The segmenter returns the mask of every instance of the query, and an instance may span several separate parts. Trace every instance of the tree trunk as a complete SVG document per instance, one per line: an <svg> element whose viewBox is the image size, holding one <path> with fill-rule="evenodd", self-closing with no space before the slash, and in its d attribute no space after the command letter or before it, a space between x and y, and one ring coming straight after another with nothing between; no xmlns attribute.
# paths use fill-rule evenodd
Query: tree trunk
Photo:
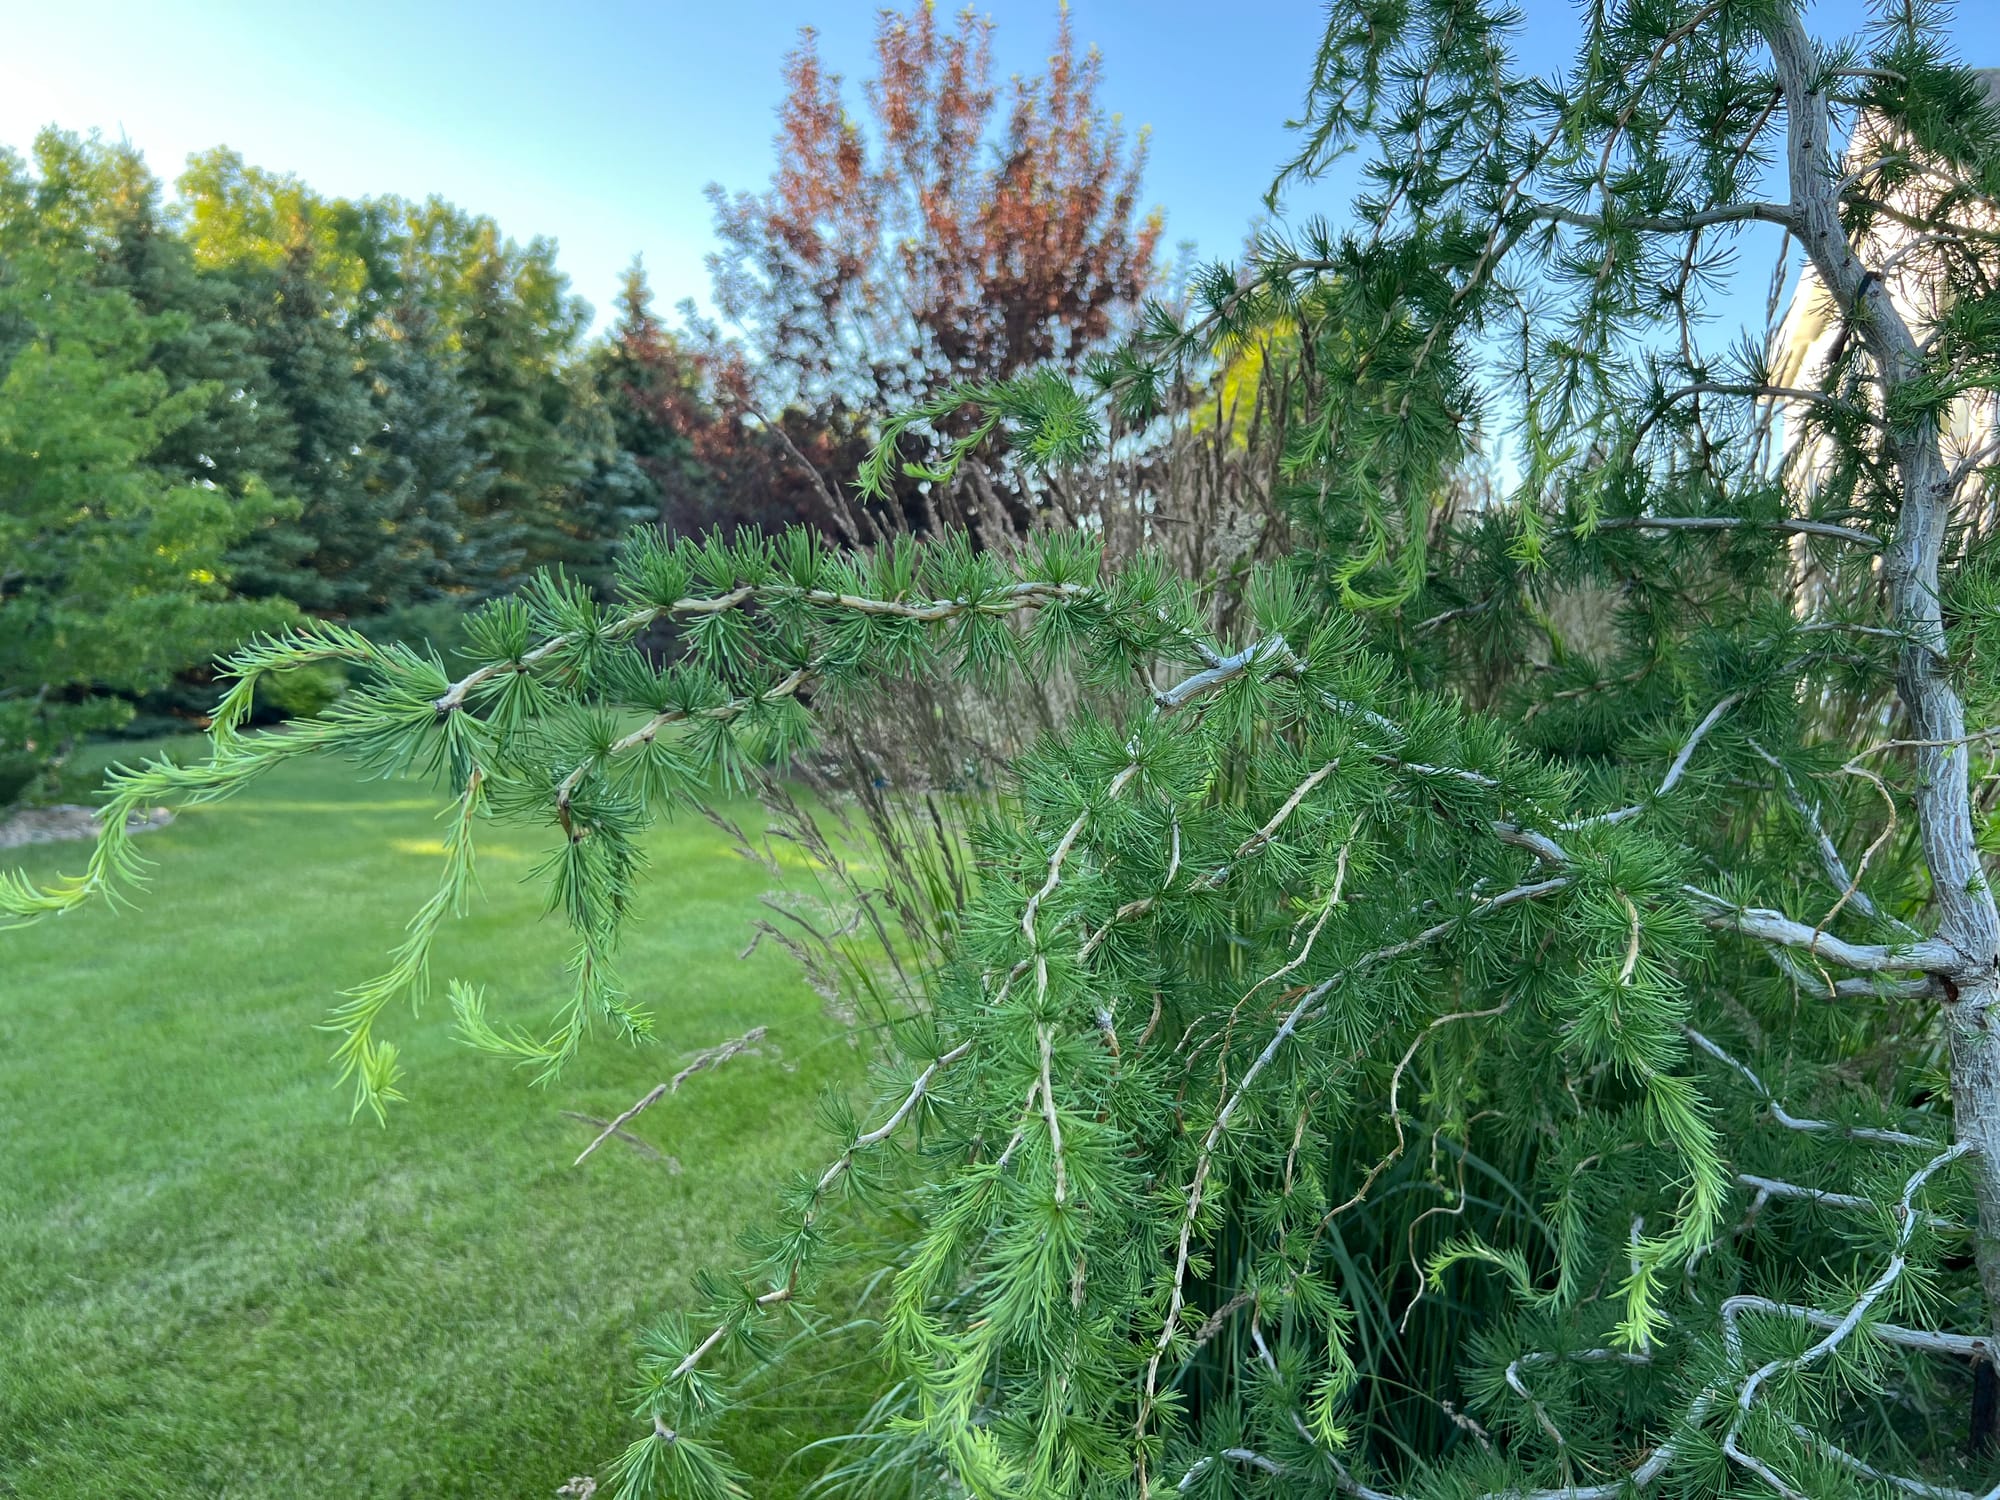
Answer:
<svg viewBox="0 0 2000 1500"><path fill-rule="evenodd" d="M2000 919L1976 849L1962 702L1951 679L1938 593L1940 563L1952 497L1936 416L1891 430L1887 440L1902 492L1895 536L1883 554L1883 579L1897 626L1906 634L1896 677L1911 740L1932 742L1914 747L1917 822L1937 915L1937 937L1956 951L1956 961L1934 974L1945 995L1956 1137L1974 1145L1978 1267L1993 1326L2000 1333L2000 1034L1995 1031L1995 1006L2000 1003ZM1838 214L1839 172L1820 62L1797 15L1788 9L1771 19L1767 33L1786 107L1792 229L1843 316L1864 342L1880 374L1884 411L1892 410L1894 395L1922 371L1925 356L1879 275L1859 261Z"/></svg>

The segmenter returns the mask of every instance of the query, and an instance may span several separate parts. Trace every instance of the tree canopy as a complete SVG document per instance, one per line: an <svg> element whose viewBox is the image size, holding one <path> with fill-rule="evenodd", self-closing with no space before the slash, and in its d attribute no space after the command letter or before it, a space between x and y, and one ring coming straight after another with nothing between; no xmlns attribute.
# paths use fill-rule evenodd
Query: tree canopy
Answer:
<svg viewBox="0 0 2000 1500"><path fill-rule="evenodd" d="M957 510L925 503L923 486L897 479L895 498L864 518L848 493L893 395L905 399L946 378L1000 379L1054 356L1072 368L1119 333L1153 276L1159 220L1135 209L1143 158L1098 105L1099 59L1076 56L1065 19L1046 76L1016 81L1006 109L990 75L990 24L966 16L947 28L920 5L880 22L873 138L839 119L838 82L819 71L808 31L787 65L777 176L769 195L716 201L726 253L716 264L718 303L749 322L727 338L684 306L679 328L660 320L638 264L601 338L545 238L513 239L490 219L435 198L334 197L221 146L191 158L170 197L132 146L46 130L26 162L9 161L2 234L24 254L74 254L78 297L47 316L100 321L113 304L150 320L118 358L159 388L156 414L117 398L147 429L116 433L74 385L42 379L34 404L17 402L14 429L29 452L57 451L46 423L99 431L105 450L63 453L61 484L80 496L102 475L178 497L167 551L188 556L215 631L149 630L128 657L146 666L108 675L79 635L36 624L37 658L14 652L0 674L7 710L0 803L50 790L62 752L84 727L202 715L212 655L293 610L406 634L505 592L546 567L607 587L619 537L641 519L690 535L715 526L808 524L855 542L887 530L932 529ZM151 539L129 526L95 533L140 551L115 565L136 575L155 568ZM66 304L68 281L22 261L3 272L16 289L40 285ZM130 638L139 621L113 610L97 620L103 641ZM988 172L982 154L1005 147L1007 164ZM854 169L826 175L830 153Z"/></svg>
<svg viewBox="0 0 2000 1500"><path fill-rule="evenodd" d="M228 422L221 383L198 376L229 366L231 352L204 345L179 311L147 309L182 265L145 244L149 183L119 170L127 163L80 154L74 141L44 137L33 174L16 157L0 156L0 511L0 804L28 791L86 732L114 728L132 714L128 695L161 686L182 666L227 649L258 628L277 625L289 612L230 600L221 582L229 548L280 509L267 489L247 476L232 486L207 477L208 464L182 462L191 433L206 437Z"/></svg>

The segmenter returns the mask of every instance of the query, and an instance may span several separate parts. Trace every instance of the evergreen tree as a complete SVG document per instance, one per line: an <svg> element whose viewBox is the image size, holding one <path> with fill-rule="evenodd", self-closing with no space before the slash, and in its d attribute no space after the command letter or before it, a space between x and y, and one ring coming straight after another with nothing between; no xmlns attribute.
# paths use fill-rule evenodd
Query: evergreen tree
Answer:
<svg viewBox="0 0 2000 1500"><path fill-rule="evenodd" d="M639 467L655 500L658 524L673 530L701 530L715 504L710 471L701 459L692 435L709 415L701 410L700 372L653 311L652 294L642 262L636 258L624 275L616 302L617 316L606 340L595 353L598 386L611 413L618 445Z"/></svg>
<svg viewBox="0 0 2000 1500"><path fill-rule="evenodd" d="M367 263L359 252L361 220L347 205L325 202L295 179L251 168L235 153L221 149L193 158L178 186L197 263L224 275L232 286L230 314L249 330L251 349L268 372L271 404L285 422L282 464L271 481L301 502L297 530L260 536L237 559L237 576L247 592L290 598L310 611L369 612L383 601L373 579L395 553L393 494L373 473L380 424L365 369Z"/></svg>
<svg viewBox="0 0 2000 1500"><path fill-rule="evenodd" d="M562 433L569 399L557 365L587 324L587 314L555 267L553 245L538 239L525 248L501 238L489 220L472 224L464 253L461 313L456 328L468 386L475 396L474 432L491 465L491 480L477 524L484 528L480 543L491 557L509 559L504 575L546 564L577 563L594 549L577 547L577 516L568 514L580 468Z"/></svg>
<svg viewBox="0 0 2000 1500"><path fill-rule="evenodd" d="M477 599L543 562L599 567L633 512L599 470L607 461L585 414L573 416L565 368L589 318L555 266L553 246L541 240L524 247L502 237L493 223L434 200L415 206L393 198L327 201L294 179L248 167L231 152L197 157L181 184L191 239L201 263L225 272L236 288L231 313L251 330L252 347L271 373L272 402L288 423L283 482L302 499L301 538L273 538L243 569L245 578L319 611L363 616L448 594Z"/></svg>
<svg viewBox="0 0 2000 1500"><path fill-rule="evenodd" d="M615 581L614 565L617 548L631 528L657 516L657 499L640 464L619 442L615 410L603 396L586 362L578 361L562 370L563 412L559 435L569 457L560 502L553 517L555 535L560 538L560 565L596 590L609 592Z"/></svg>
<svg viewBox="0 0 2000 1500"><path fill-rule="evenodd" d="M372 410L379 426L370 444L377 457L369 476L376 512L393 518L393 551L384 546L367 577L377 606L386 609L467 592L485 578L484 562L468 532L468 514L482 505L492 474L474 439L477 401L461 379L457 361L428 307L406 300L387 310L371 347Z"/></svg>
<svg viewBox="0 0 2000 1500"><path fill-rule="evenodd" d="M350 319L321 278L312 246L302 237L286 247L280 268L257 286L259 350L271 369L276 397L293 430L288 483L303 499L301 524L313 544L298 566L268 580L272 591L291 595L307 608L340 612L369 611L384 601L376 583L383 571L397 496L377 479L375 439L382 428Z"/></svg>
<svg viewBox="0 0 2000 1500"><path fill-rule="evenodd" d="M252 483L237 492L155 462L172 437L216 407L213 385L172 380L153 363L159 349L186 345L188 321L177 313L147 314L124 287L96 284L98 246L43 195L46 189L63 196L73 183L29 176L18 159L0 154L0 806L39 789L85 733L119 726L132 716L130 695L163 686L172 675L285 618L289 612L230 600L224 581L226 547L269 514L269 497ZM45 136L40 161L49 163L76 143Z"/></svg>
<svg viewBox="0 0 2000 1500"><path fill-rule="evenodd" d="M423 989L434 933L468 895L480 827L497 819L545 829L550 904L570 926L572 990L546 1029L510 1020L511 1002L452 987L466 1040L551 1077L596 1027L646 1033L616 974L616 939L641 876L638 832L810 744L821 704L942 666L982 679L1069 669L1089 687L1077 716L1017 763L1015 793L976 832L980 882L937 938L920 1003L887 1027L875 1105L828 1104L834 1151L793 1183L738 1274L704 1279L701 1315L653 1329L640 1353L637 1436L614 1470L624 1495L715 1497L742 1492L713 1427L779 1319L809 1306L850 1202L888 1199L915 1225L889 1265L880 1341L900 1393L881 1413L873 1471L914 1491L987 1497L1233 1495L1609 1500L1627 1493L1972 1496L1984 1489L2000 1285L2000 939L1971 764L1993 762L2000 578L1954 507L1994 455L1949 445L1951 403L2000 384L1991 205L2000 197L2000 122L1979 83L1941 54L1927 7L1897 5L1864 40L1816 46L1791 0L1664 0L1585 12L1577 66L1556 81L1521 78L1506 51L1512 15L1478 0L1340 1L1315 61L1294 190L1355 143L1373 156L1356 225L1269 235L1249 266L1206 273L1185 321L1163 310L1081 390L1059 368L955 386L890 420L860 482L881 493L919 433L933 435L932 484L1002 433L1034 464L1088 456L1108 424L1149 419L1170 381L1274 322L1296 329L1302 365L1285 467L1300 553L1250 581L1242 639L1215 639L1211 599L1146 560L1109 572L1087 536L1050 533L1005 562L956 536L840 554L805 532L727 540L634 536L610 601L551 577L481 613L469 673L325 624L239 652L207 764L147 767L115 781L113 805L225 794L283 758L328 750L433 774L451 799L443 878L384 973L347 993L333 1019L360 1110L398 1097L385 1007ZM1766 224L1802 247L1847 333L1809 384L1777 386L1757 349L1705 349L1701 316L1739 234ZM261 676L324 658L367 664L367 688L285 737L239 732ZM1485 513L1446 524L1434 505L1481 423L1518 436L1520 481ZM47 892L14 880L0 907L21 920L77 905L132 873L116 817L83 877ZM1828 445L1826 472L1799 484L1761 440L1781 399ZM1891 290L1916 265L1939 295L1922 323ZM680 627L664 663L633 644L657 622ZM1887 219L1909 229L1890 265L1866 232ZM1468 660L1513 664L1500 683L1469 682Z"/></svg>
<svg viewBox="0 0 2000 1500"><path fill-rule="evenodd" d="M155 323L161 337L146 358L175 394L197 384L211 390L212 400L166 435L150 461L180 478L209 481L240 497L282 471L288 434L283 413L273 404L269 371L250 349L250 330L230 316L230 286L223 277L203 274L162 202L160 183L133 146L47 130L38 137L33 155L36 189L33 209L42 235L54 235L90 256L89 284L125 291L145 315L174 314Z"/></svg>
<svg viewBox="0 0 2000 1500"><path fill-rule="evenodd" d="M643 266L635 261L621 285L617 319L607 338L589 356L593 379L612 418L616 441L644 476L660 526L670 533L691 535L752 525L774 530L804 522L857 541L852 510L834 491L826 474L852 473L867 451L852 423L828 424L795 404L771 418L757 408L754 374L740 351L714 338L690 339L668 330L655 315Z"/></svg>

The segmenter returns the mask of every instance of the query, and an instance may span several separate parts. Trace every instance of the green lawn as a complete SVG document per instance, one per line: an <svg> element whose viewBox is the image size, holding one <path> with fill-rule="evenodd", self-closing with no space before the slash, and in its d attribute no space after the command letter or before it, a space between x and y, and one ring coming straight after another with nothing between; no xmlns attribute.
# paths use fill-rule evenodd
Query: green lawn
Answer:
<svg viewBox="0 0 2000 1500"><path fill-rule="evenodd" d="M525 878L537 852L532 838L491 831L481 847L483 898L440 944L437 994L420 1018L394 1017L411 1096L385 1127L354 1120L326 1062L330 1039L312 1029L338 987L371 974L435 878L436 801L415 783L363 783L332 764L291 768L143 840L159 867L134 911L97 909L0 937L0 1493L42 1497L550 1497L571 1474L596 1473L636 1430L624 1414L632 1334L657 1312L687 1305L696 1269L735 1264L734 1236L767 1212L783 1172L830 1154L811 1117L818 1092L857 1083L860 1064L785 958L768 950L738 961L767 873L736 858L707 822L687 818L658 835L622 972L658 1020L659 1044L637 1050L602 1039L551 1089L454 1043L441 991L446 975L486 984L497 1018L540 1020L561 992L563 941ZM759 1497L793 1493L807 1475L785 1458L840 1419L791 1381L728 1436ZM634 1122L664 1160L609 1142L580 1170L569 1164L592 1132L563 1111L608 1118L676 1068L689 1051L766 1024L778 1055L738 1057ZM0 852L41 877L79 862L77 845ZM869 1377L839 1404L865 1405Z"/></svg>

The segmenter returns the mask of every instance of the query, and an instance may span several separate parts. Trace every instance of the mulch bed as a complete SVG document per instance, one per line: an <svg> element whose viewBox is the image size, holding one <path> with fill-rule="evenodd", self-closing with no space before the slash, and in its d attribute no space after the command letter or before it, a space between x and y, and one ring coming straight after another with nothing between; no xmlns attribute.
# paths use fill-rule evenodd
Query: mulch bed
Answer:
<svg viewBox="0 0 2000 1500"><path fill-rule="evenodd" d="M0 849L36 844L76 840L94 840L100 832L99 810L76 804L64 804L46 807L23 809L0 819ZM156 807L135 812L127 822L131 832L143 832L162 827L174 820L172 809Z"/></svg>

